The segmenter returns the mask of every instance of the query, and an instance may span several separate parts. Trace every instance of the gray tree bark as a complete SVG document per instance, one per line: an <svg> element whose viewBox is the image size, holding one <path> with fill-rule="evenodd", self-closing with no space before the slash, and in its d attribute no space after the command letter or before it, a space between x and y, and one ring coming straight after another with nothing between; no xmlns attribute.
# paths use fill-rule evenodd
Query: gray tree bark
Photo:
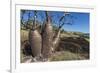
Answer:
<svg viewBox="0 0 100 73"><path fill-rule="evenodd" d="M42 44L41 36L38 32L37 30L30 30L29 35L29 39L32 51L32 55L35 57L37 57L41 55L41 45L42 47L41 42Z"/></svg>
<svg viewBox="0 0 100 73"><path fill-rule="evenodd" d="M42 54L44 58L49 58L51 56L52 52L51 47L52 49L52 45L53 33L53 29L51 23L50 16L49 18L48 12L46 12L46 16L47 20L46 18L47 23L45 25L44 30L43 28L44 31L42 35Z"/></svg>
<svg viewBox="0 0 100 73"><path fill-rule="evenodd" d="M36 22L36 13L35 11L34 21L33 22L33 26L31 30L29 32L29 40L31 47L32 51L32 55L35 57L40 57L41 56L41 52L42 42L41 36L37 29Z"/></svg>

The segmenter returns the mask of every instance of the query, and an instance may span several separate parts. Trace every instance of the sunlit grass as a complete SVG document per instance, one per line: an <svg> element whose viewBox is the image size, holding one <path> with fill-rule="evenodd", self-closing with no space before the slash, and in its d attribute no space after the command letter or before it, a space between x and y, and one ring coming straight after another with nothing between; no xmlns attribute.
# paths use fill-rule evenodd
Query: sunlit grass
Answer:
<svg viewBox="0 0 100 73"><path fill-rule="evenodd" d="M89 42L91 40L89 38L85 38L85 40Z"/></svg>
<svg viewBox="0 0 100 73"><path fill-rule="evenodd" d="M81 60L85 58L81 56L77 53L77 54L69 52L70 51L62 51L64 52L60 52L60 54L55 55L50 58L50 61L58 61L71 60Z"/></svg>
<svg viewBox="0 0 100 73"><path fill-rule="evenodd" d="M21 30L21 41L29 40L28 39L28 35L29 31L27 30Z"/></svg>

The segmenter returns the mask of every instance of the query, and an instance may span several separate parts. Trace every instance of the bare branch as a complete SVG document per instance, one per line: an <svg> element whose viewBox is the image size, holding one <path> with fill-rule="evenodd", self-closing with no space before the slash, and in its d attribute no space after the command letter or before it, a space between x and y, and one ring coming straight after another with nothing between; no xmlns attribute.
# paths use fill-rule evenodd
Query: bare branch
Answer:
<svg viewBox="0 0 100 73"><path fill-rule="evenodd" d="M65 16L71 14L67 12L65 13L64 14L60 19L59 21L61 22L64 18Z"/></svg>
<svg viewBox="0 0 100 73"><path fill-rule="evenodd" d="M46 19L47 23L51 23L51 18L48 11L45 11Z"/></svg>
<svg viewBox="0 0 100 73"><path fill-rule="evenodd" d="M21 19L21 24L24 25L23 21L24 15L26 11L25 10L21 10L21 16L22 14Z"/></svg>
<svg viewBox="0 0 100 73"><path fill-rule="evenodd" d="M68 22L66 22L62 20L65 19L66 15L70 15L70 13L67 12L65 12L63 16L59 19L59 27L58 28L59 31L66 24L72 25L72 23ZM61 21L62 23L60 23ZM71 16L72 17L72 16ZM66 20L67 21L67 20ZM62 21L63 21L63 22Z"/></svg>
<svg viewBox="0 0 100 73"><path fill-rule="evenodd" d="M36 25L36 21L37 15L37 11L34 11L34 17L32 29L35 30L37 28Z"/></svg>

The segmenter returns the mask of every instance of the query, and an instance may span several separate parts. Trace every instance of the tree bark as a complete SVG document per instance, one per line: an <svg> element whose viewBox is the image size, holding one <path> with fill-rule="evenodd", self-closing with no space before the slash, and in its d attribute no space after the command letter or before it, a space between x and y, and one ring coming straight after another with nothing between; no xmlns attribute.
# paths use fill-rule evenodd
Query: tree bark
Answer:
<svg viewBox="0 0 100 73"><path fill-rule="evenodd" d="M30 30L29 35L29 40L31 47L32 51L32 55L35 57L37 57L41 55L41 45L42 47L41 42L42 44L41 36L37 30Z"/></svg>
<svg viewBox="0 0 100 73"><path fill-rule="evenodd" d="M60 38L60 32L61 34L60 28L55 34L53 41L52 51L54 52L59 44Z"/></svg>

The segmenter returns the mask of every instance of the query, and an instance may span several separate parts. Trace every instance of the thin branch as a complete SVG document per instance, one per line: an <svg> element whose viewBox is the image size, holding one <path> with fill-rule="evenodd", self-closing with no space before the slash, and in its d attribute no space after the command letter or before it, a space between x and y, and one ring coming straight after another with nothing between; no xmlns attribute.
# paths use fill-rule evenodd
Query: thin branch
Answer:
<svg viewBox="0 0 100 73"><path fill-rule="evenodd" d="M21 24L24 25L23 20L24 16L23 18L25 11L26 10L21 10L21 16L22 14L21 19Z"/></svg>
<svg viewBox="0 0 100 73"><path fill-rule="evenodd" d="M37 15L37 11L34 11L34 17L32 29L34 30L36 27L36 21Z"/></svg>
<svg viewBox="0 0 100 73"><path fill-rule="evenodd" d="M59 30L66 24L72 25L73 24L69 22L65 23L67 22L62 22L64 23L59 24L58 30ZM65 20L66 15L69 15L71 13L66 13L68 12L64 13L64 14L60 19L59 21L61 22L64 18Z"/></svg>
<svg viewBox="0 0 100 73"><path fill-rule="evenodd" d="M50 16L48 11L45 11L46 19L47 23L51 23L51 16Z"/></svg>
<svg viewBox="0 0 100 73"><path fill-rule="evenodd" d="M61 22L64 18L65 16L71 14L69 13L65 12L67 13L64 13L64 14L60 19L59 21Z"/></svg>

